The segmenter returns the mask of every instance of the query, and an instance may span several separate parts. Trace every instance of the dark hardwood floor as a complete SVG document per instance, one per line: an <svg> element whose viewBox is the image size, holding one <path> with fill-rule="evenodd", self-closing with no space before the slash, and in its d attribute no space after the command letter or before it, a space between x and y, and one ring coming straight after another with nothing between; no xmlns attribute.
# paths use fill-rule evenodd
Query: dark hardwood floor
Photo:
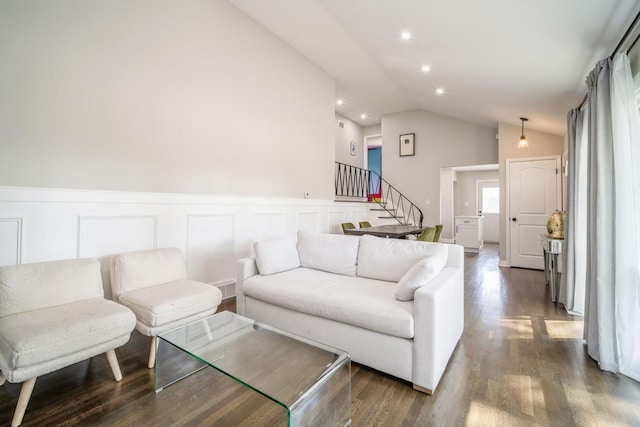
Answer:
<svg viewBox="0 0 640 427"><path fill-rule="evenodd" d="M601 372L594 361L587 356L582 339L582 318L569 316L562 307L551 302L542 271L497 267L497 246L488 244L479 255L466 255L465 331L435 394L430 396L414 391L410 384L356 364L352 364L352 426L529 426L640 426L640 383L623 376ZM134 332L130 342L117 351L124 378L119 384L114 381L105 356L100 356L39 378L24 419L23 426L64 425L119 426L272 425L271 405L212 370L204 370L155 394L153 390L154 373L146 367L149 339ZM21 385L6 383L0 390L0 425L9 425ZM220 308L235 311L235 300L229 300Z"/></svg>

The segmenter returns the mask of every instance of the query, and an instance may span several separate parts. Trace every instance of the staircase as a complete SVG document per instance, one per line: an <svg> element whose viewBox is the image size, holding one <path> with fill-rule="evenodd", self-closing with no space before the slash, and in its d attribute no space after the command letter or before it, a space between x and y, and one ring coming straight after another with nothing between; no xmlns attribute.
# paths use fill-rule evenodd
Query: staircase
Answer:
<svg viewBox="0 0 640 427"><path fill-rule="evenodd" d="M422 228L423 214L418 207L378 174L372 171L338 162L335 162L335 193L337 201L358 201L375 203L376 207L369 210L378 214L378 218L384 220L391 220L402 225L416 225Z"/></svg>

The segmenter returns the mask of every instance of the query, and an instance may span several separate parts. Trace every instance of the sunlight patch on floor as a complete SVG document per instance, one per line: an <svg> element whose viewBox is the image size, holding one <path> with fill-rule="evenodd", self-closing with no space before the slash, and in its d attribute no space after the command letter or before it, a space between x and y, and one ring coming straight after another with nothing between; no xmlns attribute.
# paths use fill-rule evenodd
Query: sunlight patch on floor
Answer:
<svg viewBox="0 0 640 427"><path fill-rule="evenodd" d="M511 425L513 426L522 424L520 418L512 415L505 411L490 405L485 404L476 400L471 401L469 411L466 418L466 426L495 426L502 425L506 426Z"/></svg>
<svg viewBox="0 0 640 427"><path fill-rule="evenodd" d="M580 321L545 320L545 325L549 338L554 339L583 339L583 330L584 322Z"/></svg>
<svg viewBox="0 0 640 427"><path fill-rule="evenodd" d="M487 270L482 270L482 276L481 283L483 288L487 288L500 289L501 284L500 277L500 272L496 270L491 271Z"/></svg>
<svg viewBox="0 0 640 427"><path fill-rule="evenodd" d="M512 397L518 404L521 413L531 416L535 416L534 409L536 407L544 407L544 396L542 388L538 380L528 375L506 375L505 378L507 389Z"/></svg>
<svg viewBox="0 0 640 427"><path fill-rule="evenodd" d="M487 400L494 403L493 405L477 400L471 402L465 425L490 426L499 425L504 426L523 425L523 420L537 421L544 425L546 421L545 414L545 401L543 388L539 380L529 375L507 374L494 377L487 382L486 395Z"/></svg>
<svg viewBox="0 0 640 427"><path fill-rule="evenodd" d="M579 382L573 382L563 381L563 387L567 400L571 407L576 409L573 412L575 425L618 427L623 427L631 425L635 426L640 425L640 415L636 410L637 405L636 402L631 402L627 405L620 405L616 407L616 414L619 418L606 411L603 412L599 407L603 402L611 399L605 392L598 396L589 392L589 385ZM598 405L594 404L594 397L599 401ZM631 420L631 423L621 421L621 419ZM614 405L613 401L607 402Z"/></svg>
<svg viewBox="0 0 640 427"><path fill-rule="evenodd" d="M530 318L523 318L521 319L513 318L511 319L500 319L500 325L504 332L506 330L506 339L533 339L533 327L532 322Z"/></svg>

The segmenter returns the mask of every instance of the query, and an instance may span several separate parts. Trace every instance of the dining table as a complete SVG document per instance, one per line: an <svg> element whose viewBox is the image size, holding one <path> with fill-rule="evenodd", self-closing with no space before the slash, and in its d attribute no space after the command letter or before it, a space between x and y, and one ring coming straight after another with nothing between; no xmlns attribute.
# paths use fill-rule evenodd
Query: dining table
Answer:
<svg viewBox="0 0 640 427"><path fill-rule="evenodd" d="M384 225L343 230L345 235L371 235L379 237L402 239L404 239L409 235L419 235L425 228L414 225Z"/></svg>

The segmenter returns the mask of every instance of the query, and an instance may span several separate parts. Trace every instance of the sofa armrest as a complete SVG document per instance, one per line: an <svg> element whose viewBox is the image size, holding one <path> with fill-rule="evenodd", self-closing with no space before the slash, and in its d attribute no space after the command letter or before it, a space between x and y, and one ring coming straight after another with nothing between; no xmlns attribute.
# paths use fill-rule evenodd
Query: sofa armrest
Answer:
<svg viewBox="0 0 640 427"><path fill-rule="evenodd" d="M415 292L414 301L414 346L412 378L414 386L428 392L434 391L462 334L464 326L464 269L447 267L427 285L422 287Z"/></svg>
<svg viewBox="0 0 640 427"><path fill-rule="evenodd" d="M236 300L236 310L238 314L243 315L245 314L245 297L243 287L244 280L252 276L259 274L255 258L242 258L237 261L236 268L236 282L235 286Z"/></svg>
<svg viewBox="0 0 640 427"><path fill-rule="evenodd" d="M456 268L464 268L464 247L460 245L454 244L448 244L448 257L446 266Z"/></svg>

